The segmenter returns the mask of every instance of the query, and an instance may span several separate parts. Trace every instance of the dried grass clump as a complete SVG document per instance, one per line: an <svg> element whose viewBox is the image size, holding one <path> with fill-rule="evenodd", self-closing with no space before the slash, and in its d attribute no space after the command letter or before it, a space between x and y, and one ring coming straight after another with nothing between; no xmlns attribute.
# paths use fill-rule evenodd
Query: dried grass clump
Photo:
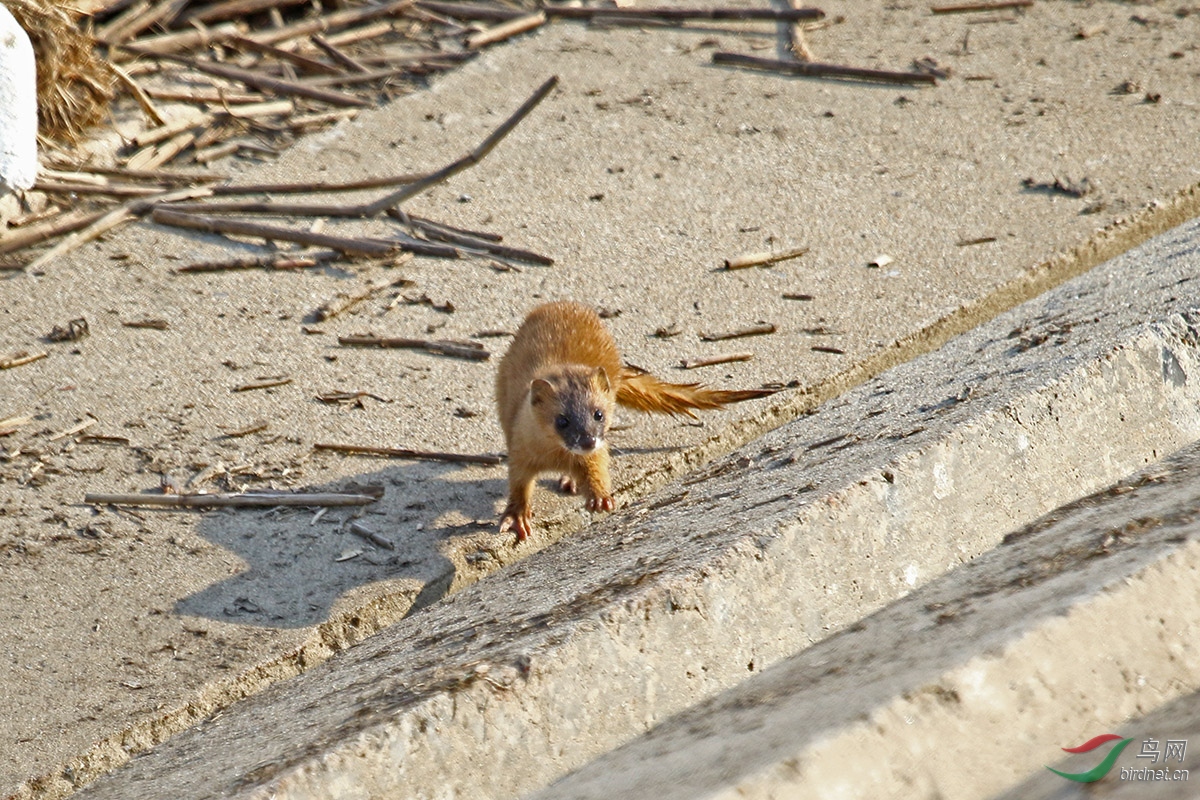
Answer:
<svg viewBox="0 0 1200 800"><path fill-rule="evenodd" d="M84 132L104 119L109 104L115 96L116 75L108 63L96 53L94 40L80 30L76 23L61 7L42 0L1 0L28 34L34 50L37 67L37 88L40 138L75 144L82 140Z"/></svg>

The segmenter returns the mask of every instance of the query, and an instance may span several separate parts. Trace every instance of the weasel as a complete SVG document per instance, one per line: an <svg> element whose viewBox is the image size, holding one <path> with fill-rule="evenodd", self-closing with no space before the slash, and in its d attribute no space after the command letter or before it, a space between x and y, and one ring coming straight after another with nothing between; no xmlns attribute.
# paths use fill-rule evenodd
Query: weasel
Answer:
<svg viewBox="0 0 1200 800"><path fill-rule="evenodd" d="M613 338L593 309L575 302L551 302L535 308L525 319L500 365L496 383L497 410L507 445L509 472L509 497L499 531L515 530L518 543L526 539L531 529L531 498L534 480L541 472L556 471L563 475L559 486L570 494L582 489L589 511L612 511L615 506L611 491L607 432L616 404L640 411L695 417L694 410L717 409L727 404L773 394L771 389L732 391L710 389L698 384L668 384L641 370L623 365Z"/></svg>

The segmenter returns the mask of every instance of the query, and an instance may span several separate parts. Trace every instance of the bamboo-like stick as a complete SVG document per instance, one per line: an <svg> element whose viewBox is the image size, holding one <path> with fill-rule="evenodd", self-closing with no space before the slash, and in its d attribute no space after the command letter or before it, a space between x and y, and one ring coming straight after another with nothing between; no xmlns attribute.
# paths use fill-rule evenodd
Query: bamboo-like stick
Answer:
<svg viewBox="0 0 1200 800"><path fill-rule="evenodd" d="M398 337L387 337L365 334L361 335L338 336L338 344L344 346L413 349L419 349L435 354L471 360L483 361L490 358L490 353L480 345L474 342L464 341L415 339Z"/></svg>
<svg viewBox="0 0 1200 800"><path fill-rule="evenodd" d="M244 257L212 262L198 262L178 268L174 272L182 274L242 270L257 268L273 270L286 270L312 267L338 259L341 254L335 251L320 251L315 253L302 255L280 254Z"/></svg>
<svg viewBox="0 0 1200 800"><path fill-rule="evenodd" d="M782 9L760 8L682 8L653 7L641 8L584 7L555 6L542 8L548 16L571 19L593 19L650 20L681 22L691 20L763 20L781 22L810 21L824 18L824 11L816 8L792 8Z"/></svg>
<svg viewBox="0 0 1200 800"><path fill-rule="evenodd" d="M0 359L0 370L5 370L29 364L48 357L48 353L44 351L32 354L25 352L18 353L6 359Z"/></svg>
<svg viewBox="0 0 1200 800"><path fill-rule="evenodd" d="M395 0L381 5L368 5L323 15L311 20L297 23L270 31L253 34L247 37L266 44L277 44L284 41L368 21L384 16L398 15L413 5L414 0Z"/></svg>
<svg viewBox="0 0 1200 800"><path fill-rule="evenodd" d="M701 333L699 338L703 341L714 342L760 335L765 335L775 333L777 329L775 324L762 322L735 331L720 333Z"/></svg>
<svg viewBox="0 0 1200 800"><path fill-rule="evenodd" d="M894 84L929 84L936 85L936 77L922 73L879 70L813 62L787 61L764 58L729 52L715 52L712 57L713 64L740 66L795 75L856 80Z"/></svg>
<svg viewBox="0 0 1200 800"><path fill-rule="evenodd" d="M249 38L239 36L231 40L231 44L243 50L248 50L265 55L269 55L279 60L292 64L310 72L333 75L342 74L342 70L324 62L295 52L259 42Z"/></svg>
<svg viewBox="0 0 1200 800"><path fill-rule="evenodd" d="M753 353L736 353L730 354L681 360L680 367L684 369L692 369L729 363L749 361L753 358Z"/></svg>
<svg viewBox="0 0 1200 800"><path fill-rule="evenodd" d="M188 12L180 17L181 22L189 23L193 22L208 23L233 19L241 19L258 12L272 8L283 8L304 3L308 0L230 0L225 2L204 6Z"/></svg>
<svg viewBox="0 0 1200 800"><path fill-rule="evenodd" d="M456 463L468 463L484 465L498 465L504 462L504 456L493 454L466 454L426 451L403 448L392 448L382 447L318 443L313 445L314 449L351 454L373 455L396 458L438 461Z"/></svg>
<svg viewBox="0 0 1200 800"><path fill-rule="evenodd" d="M396 245L365 239L354 239L235 220L180 213L165 206L159 206L152 211L152 219L161 224L213 233L247 235L275 241L289 241L312 246L325 247L343 252L376 257L387 255L400 248Z"/></svg>
<svg viewBox="0 0 1200 800"><path fill-rule="evenodd" d="M514 18L472 35L467 40L467 46L472 49L476 49L499 42L541 26L546 23L547 17L544 11L534 13Z"/></svg>
<svg viewBox="0 0 1200 800"><path fill-rule="evenodd" d="M102 211L75 210L21 229L0 239L0 254L13 252L46 240L82 229L102 218L108 212Z"/></svg>
<svg viewBox="0 0 1200 800"><path fill-rule="evenodd" d="M377 501L378 497L367 494L319 492L315 493L228 493L206 494L124 494L86 493L83 503L95 505L137 505L194 508L221 507L270 508L281 506L351 506L366 505Z"/></svg>
<svg viewBox="0 0 1200 800"><path fill-rule="evenodd" d="M734 270L757 266L766 266L786 260L796 258L805 254L809 251L809 247L801 247L779 252L767 252L746 254L725 260L724 267L728 270Z"/></svg>
<svg viewBox="0 0 1200 800"><path fill-rule="evenodd" d="M369 71L368 68L344 53L326 40L319 34L314 34L309 37L311 42L315 45L333 60L339 64L344 68L356 73L365 73Z"/></svg>
<svg viewBox="0 0 1200 800"><path fill-rule="evenodd" d="M230 65L205 60L193 59L167 54L156 54L157 58L170 61L204 73L239 82L270 93L304 97L337 106L346 107L365 107L371 105L370 101L351 95L319 88L298 82L279 79ZM129 46L130 50L141 51L139 46Z"/></svg>
<svg viewBox="0 0 1200 800"><path fill-rule="evenodd" d="M1029 7L1034 4L1033 0L1000 0L996 2L983 2L935 6L931 7L931 12L938 15L962 13L994 11Z"/></svg>

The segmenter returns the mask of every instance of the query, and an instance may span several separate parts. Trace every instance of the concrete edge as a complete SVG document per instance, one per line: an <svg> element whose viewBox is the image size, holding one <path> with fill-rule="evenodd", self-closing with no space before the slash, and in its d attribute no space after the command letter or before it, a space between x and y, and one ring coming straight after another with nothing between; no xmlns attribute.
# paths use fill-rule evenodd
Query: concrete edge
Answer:
<svg viewBox="0 0 1200 800"><path fill-rule="evenodd" d="M1200 595L1193 591L1200 568L1200 487L1200 447L1193 445L1178 457L1157 464L1108 491L1056 511L1006 539L1004 544L819 644L662 723L624 747L606 754L535 795L538 800L622 797L679 800L687 798L959 798L975 800L992 796L1061 755L1060 749L1117 726L1129 717L1200 688L1196 638L1200 630ZM1051 775L1063 790L1070 784Z"/></svg>

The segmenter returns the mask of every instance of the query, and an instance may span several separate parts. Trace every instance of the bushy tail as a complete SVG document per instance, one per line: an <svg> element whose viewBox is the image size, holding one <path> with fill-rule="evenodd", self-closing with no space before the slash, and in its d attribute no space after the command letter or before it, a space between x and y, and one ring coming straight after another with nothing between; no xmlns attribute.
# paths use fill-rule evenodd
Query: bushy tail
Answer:
<svg viewBox="0 0 1200 800"><path fill-rule="evenodd" d="M627 366L620 371L615 401L620 405L644 412L684 415L695 418L694 410L708 410L717 409L729 404L766 396L776 393L774 389L732 390L721 390L711 389L698 384L675 384L663 382L648 373Z"/></svg>

